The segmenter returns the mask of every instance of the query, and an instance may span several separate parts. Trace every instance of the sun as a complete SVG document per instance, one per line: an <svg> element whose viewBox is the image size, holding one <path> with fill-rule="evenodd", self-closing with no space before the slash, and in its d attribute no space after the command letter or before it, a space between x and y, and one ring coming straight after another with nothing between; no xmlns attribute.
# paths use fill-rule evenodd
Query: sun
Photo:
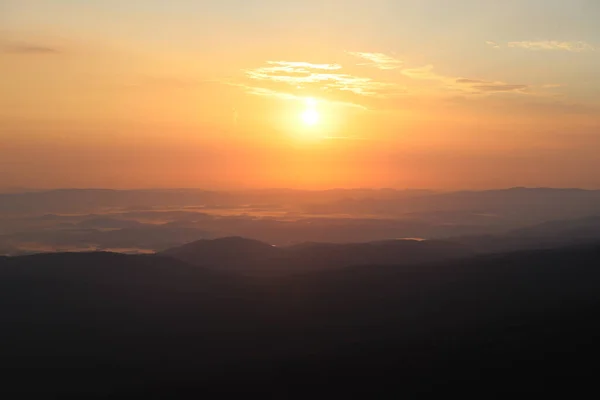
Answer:
<svg viewBox="0 0 600 400"><path fill-rule="evenodd" d="M311 126L315 125L319 122L320 116L318 112L314 109L307 109L301 114L301 118L304 123L305 124Z"/></svg>
<svg viewBox="0 0 600 400"><path fill-rule="evenodd" d="M305 101L306 106L306 110L301 114L301 118L304 124L308 126L312 126L317 124L320 120L320 116L317 110L316 111L317 101L313 98L307 98Z"/></svg>

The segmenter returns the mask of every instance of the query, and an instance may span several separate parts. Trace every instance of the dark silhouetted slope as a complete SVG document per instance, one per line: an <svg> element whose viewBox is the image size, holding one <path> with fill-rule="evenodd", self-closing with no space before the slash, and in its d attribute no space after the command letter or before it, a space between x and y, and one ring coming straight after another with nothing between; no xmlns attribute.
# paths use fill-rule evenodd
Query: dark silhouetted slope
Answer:
<svg viewBox="0 0 600 400"><path fill-rule="evenodd" d="M495 393L553 395L561 386L577 397L588 382L595 382L594 362L600 355L598 344L600 301L600 244L472 257L428 263L342 267L283 277L246 280L164 256L132 256L108 253L48 254L0 259L0 314L2 318L0 361L6 382L0 389L21 395L34 393L129 398L134 395L150 398L260 394L280 398L331 398L335 396L405 396ZM226 250L228 244L252 251L268 252L266 245L237 238L217 242ZM295 249L330 249L338 246L311 244ZM36 384L21 385L19 378Z"/></svg>
<svg viewBox="0 0 600 400"><path fill-rule="evenodd" d="M251 275L284 275L339 268L355 265L366 265L415 264L469 256L473 254L468 248L462 245L449 242L437 241L395 240L376 242L339 244L329 243L307 243L286 247L275 247L265 243L245 238L233 237L210 240L201 240L168 250L161 253L193 264L225 271L231 271Z"/></svg>
<svg viewBox="0 0 600 400"><path fill-rule="evenodd" d="M281 254L281 249L275 247L260 241L238 237L224 237L226 238L200 240L167 250L161 253L193 264L216 268L224 271L251 272L254 270L260 272L267 262Z"/></svg>

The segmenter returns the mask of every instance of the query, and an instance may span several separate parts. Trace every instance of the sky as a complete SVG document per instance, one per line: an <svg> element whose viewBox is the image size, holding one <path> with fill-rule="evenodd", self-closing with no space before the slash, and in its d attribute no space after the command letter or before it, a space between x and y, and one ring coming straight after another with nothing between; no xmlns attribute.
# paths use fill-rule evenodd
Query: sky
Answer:
<svg viewBox="0 0 600 400"><path fill-rule="evenodd" d="M600 64L600 3L596 0L342 0L127 0L2 0L0 10L0 188L22 187L33 188L86 187L121 188L198 187L210 188L275 187L318 189L337 187L375 187L453 189L476 189L528 186L600 188Z"/></svg>

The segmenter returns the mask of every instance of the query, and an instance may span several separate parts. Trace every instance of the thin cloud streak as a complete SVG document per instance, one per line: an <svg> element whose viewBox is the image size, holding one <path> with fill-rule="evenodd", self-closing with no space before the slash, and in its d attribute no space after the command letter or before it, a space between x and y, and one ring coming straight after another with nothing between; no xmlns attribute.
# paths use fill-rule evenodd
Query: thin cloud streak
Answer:
<svg viewBox="0 0 600 400"><path fill-rule="evenodd" d="M434 72L433 64L421 67L402 70L402 74L412 79L427 80L433 80L442 83L447 89L456 90L472 94L487 94L503 92L510 92L524 94L530 87L529 85L519 84L509 84L502 82L487 81L479 79L461 78L447 77Z"/></svg>
<svg viewBox="0 0 600 400"><path fill-rule="evenodd" d="M298 88L304 85L315 85L324 90L334 90L342 92L348 92L362 96L390 96L395 94L404 93L404 89L395 83L377 81L371 78L351 75L346 73L332 72L343 68L338 64L314 64L302 62L276 61L268 61L266 67L261 67L244 71L246 77L252 80L266 81L286 84Z"/></svg>
<svg viewBox="0 0 600 400"><path fill-rule="evenodd" d="M318 64L306 62L300 62L278 61L267 61L267 64L282 66L282 67L297 68L317 69L326 70L338 70L342 68L342 66L338 64Z"/></svg>
<svg viewBox="0 0 600 400"><path fill-rule="evenodd" d="M299 100L303 97L289 93L274 90L266 88L237 83L229 82L220 82L230 86L240 87L247 93L252 95L261 96L274 97L279 98L285 100Z"/></svg>
<svg viewBox="0 0 600 400"><path fill-rule="evenodd" d="M292 93L274 90L272 89L244 84L228 82L220 82L227 85L243 88L246 93L257 96L277 98L282 100L295 101L306 101L306 95L297 95ZM323 100L331 104L336 105L361 109L366 111L367 107L356 103L334 100Z"/></svg>
<svg viewBox="0 0 600 400"><path fill-rule="evenodd" d="M485 93L504 92L512 92L524 94L524 92L530 88L530 85L518 84L507 84L503 82L494 82L482 80L474 79L459 78L455 82L460 85L464 85L467 89L473 92Z"/></svg>
<svg viewBox="0 0 600 400"><path fill-rule="evenodd" d="M36 44L12 44L4 46L4 52L11 54L34 55L42 55L47 54L49 55L62 53L59 49L52 47L44 45Z"/></svg>
<svg viewBox="0 0 600 400"><path fill-rule="evenodd" d="M443 76L438 74L433 71L433 65L430 64L420 67L404 69L400 72L404 75L412 79L429 80L435 80L443 82L451 83L455 82L453 78Z"/></svg>
<svg viewBox="0 0 600 400"><path fill-rule="evenodd" d="M495 84L479 85L475 85L471 88L484 92L521 92L529 87L526 85L515 85L499 83L493 83Z"/></svg>
<svg viewBox="0 0 600 400"><path fill-rule="evenodd" d="M543 41L514 41L508 42L504 45L508 48L516 48L534 51L557 51L576 52L578 53L595 51L596 47L584 41L558 41L547 40ZM499 48L503 46L494 41L486 41L487 44L495 48Z"/></svg>
<svg viewBox="0 0 600 400"><path fill-rule="evenodd" d="M456 83L463 84L480 84L487 83L486 81L482 80L474 79L460 78L456 80Z"/></svg>
<svg viewBox="0 0 600 400"><path fill-rule="evenodd" d="M372 66L379 69L384 70L390 70L397 69L402 67L403 63L402 61L383 53L356 52L347 52L347 54L370 61L367 63L356 64L358 65L365 66Z"/></svg>

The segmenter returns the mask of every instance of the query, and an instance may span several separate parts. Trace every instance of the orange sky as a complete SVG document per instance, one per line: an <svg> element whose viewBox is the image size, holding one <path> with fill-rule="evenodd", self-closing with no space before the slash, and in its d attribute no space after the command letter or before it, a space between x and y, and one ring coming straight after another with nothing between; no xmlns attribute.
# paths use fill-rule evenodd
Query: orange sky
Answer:
<svg viewBox="0 0 600 400"><path fill-rule="evenodd" d="M443 0L307 1L302 2L261 0L229 1L116 2L111 0L74 3L70 1L8 0L0 12L0 75L6 78L0 82L0 187L283 187L313 188L358 187L482 188L512 186L565 186L600 187L600 158L596 154L600 144L600 36L594 26L600 7L588 0L569 2L528 0L493 6L467 0L458 0L450 10ZM302 120L302 114L311 107L320 119L312 126Z"/></svg>

